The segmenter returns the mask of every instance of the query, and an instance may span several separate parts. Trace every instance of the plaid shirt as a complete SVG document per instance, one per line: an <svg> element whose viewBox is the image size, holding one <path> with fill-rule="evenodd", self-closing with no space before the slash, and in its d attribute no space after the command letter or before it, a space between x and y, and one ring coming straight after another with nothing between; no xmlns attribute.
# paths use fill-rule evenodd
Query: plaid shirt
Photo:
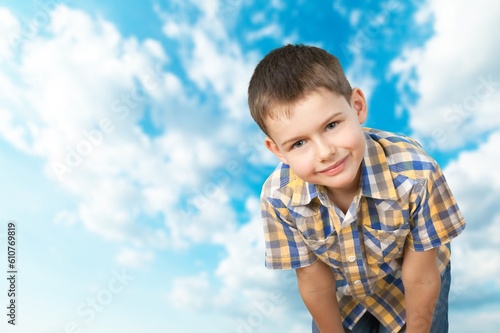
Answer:
<svg viewBox="0 0 500 333"><path fill-rule="evenodd" d="M281 163L263 185L261 200L266 248L266 267L274 269L294 269L307 266L320 259L333 269L337 282L337 297L344 324L351 329L367 309L390 331L398 332L405 323L405 302L401 271L404 245L418 251L425 251L437 247L437 263L442 274L450 259L450 248L448 243L465 228L465 221L437 163L423 151L419 144L407 137L372 129L365 129L366 149L362 165L360 189L345 214L329 200L325 188L304 181L297 177L288 165Z"/></svg>

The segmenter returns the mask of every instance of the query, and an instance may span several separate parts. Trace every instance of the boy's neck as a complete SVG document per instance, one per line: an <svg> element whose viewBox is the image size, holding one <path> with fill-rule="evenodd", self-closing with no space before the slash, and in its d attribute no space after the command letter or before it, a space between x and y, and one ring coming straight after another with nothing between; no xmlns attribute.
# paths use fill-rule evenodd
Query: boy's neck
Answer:
<svg viewBox="0 0 500 333"><path fill-rule="evenodd" d="M358 181L353 183L353 185L348 188L342 189L333 189L326 187L326 190L328 194L329 198L334 205L341 209L341 210L345 215L349 207L360 189L360 178L361 170L359 170L357 177Z"/></svg>
<svg viewBox="0 0 500 333"><path fill-rule="evenodd" d="M357 191L351 192L350 190L349 192L339 191L333 192L327 189L327 191L329 198L333 204L339 208L344 214L346 214L351 204L357 193Z"/></svg>

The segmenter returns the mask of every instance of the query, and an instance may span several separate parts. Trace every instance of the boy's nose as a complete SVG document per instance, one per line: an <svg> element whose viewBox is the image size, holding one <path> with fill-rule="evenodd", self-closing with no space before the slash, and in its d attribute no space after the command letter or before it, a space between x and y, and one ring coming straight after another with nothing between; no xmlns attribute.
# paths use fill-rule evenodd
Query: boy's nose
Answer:
<svg viewBox="0 0 500 333"><path fill-rule="evenodd" d="M336 150L334 147L326 142L319 142L317 145L317 154L318 160L323 161L328 159L333 155L335 154Z"/></svg>

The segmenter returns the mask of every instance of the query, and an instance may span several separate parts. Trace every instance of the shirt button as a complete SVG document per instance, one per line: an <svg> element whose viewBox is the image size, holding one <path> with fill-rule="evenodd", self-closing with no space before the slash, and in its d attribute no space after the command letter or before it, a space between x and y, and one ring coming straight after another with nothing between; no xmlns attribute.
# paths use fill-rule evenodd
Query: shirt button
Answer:
<svg viewBox="0 0 500 333"><path fill-rule="evenodd" d="M355 256L349 256L348 259L348 261L352 263L353 262L356 260Z"/></svg>
<svg viewBox="0 0 500 333"><path fill-rule="evenodd" d="M355 286L356 285L359 285L361 282L361 280L358 280L354 281Z"/></svg>

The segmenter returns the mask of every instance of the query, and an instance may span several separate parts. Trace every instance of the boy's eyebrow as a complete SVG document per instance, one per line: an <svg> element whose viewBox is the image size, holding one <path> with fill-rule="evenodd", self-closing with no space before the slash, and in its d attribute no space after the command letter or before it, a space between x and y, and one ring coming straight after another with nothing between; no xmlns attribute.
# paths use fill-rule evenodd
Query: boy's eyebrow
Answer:
<svg viewBox="0 0 500 333"><path fill-rule="evenodd" d="M328 124L330 123L336 118L342 114L342 112L337 112L329 117L329 118L320 125L320 127L324 127ZM284 146L291 142L295 142L299 140L304 136L300 135L302 136L298 136L288 139L281 144L283 146Z"/></svg>

